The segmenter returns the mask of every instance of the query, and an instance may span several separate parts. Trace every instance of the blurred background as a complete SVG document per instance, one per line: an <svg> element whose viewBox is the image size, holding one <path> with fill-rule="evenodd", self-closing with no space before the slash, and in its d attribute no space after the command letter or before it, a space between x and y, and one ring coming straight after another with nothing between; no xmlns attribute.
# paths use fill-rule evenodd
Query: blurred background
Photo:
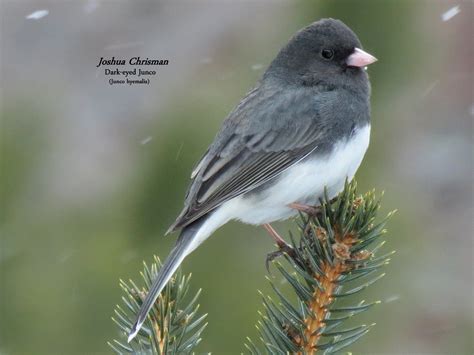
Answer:
<svg viewBox="0 0 474 355"><path fill-rule="evenodd" d="M351 349L355 353L390 354L422 353L473 354L473 113L473 1L404 0L236 1L1 1L1 75L0 354L59 354L112 353L105 342L119 335L110 318L121 296L118 278L138 280L143 260L151 263L154 253L165 258L176 236L162 237L181 209L190 171L212 140L223 119L246 92L253 87L281 46L299 29L322 17L340 18L357 33L366 49L380 60L369 68L372 85L372 142L357 177L361 192L374 188L385 191L382 214L394 209L399 211L388 225L387 250L397 250L386 276L363 295L368 300L381 299L383 304L359 318L364 322L377 322L377 326ZM264 259L274 246L263 229L231 222L222 228L184 263L184 272L192 272L194 289L202 287L201 310L208 313L209 325L199 348L201 352L240 354L246 336L257 338L255 326L262 303L256 289L268 291ZM158 69L149 86L109 86L103 72L95 67L100 57L127 58L134 56L169 59L170 65ZM275 227L283 234L292 223L276 223Z"/></svg>

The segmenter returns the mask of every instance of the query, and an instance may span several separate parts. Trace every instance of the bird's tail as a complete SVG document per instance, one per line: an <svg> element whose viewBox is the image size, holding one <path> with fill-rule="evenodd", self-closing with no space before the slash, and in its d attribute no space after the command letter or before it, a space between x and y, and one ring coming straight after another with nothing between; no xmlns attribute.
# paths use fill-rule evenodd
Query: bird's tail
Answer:
<svg viewBox="0 0 474 355"><path fill-rule="evenodd" d="M194 238L199 230L204 221L205 217L185 227L178 238L177 242L160 270L141 306L138 316L128 336L128 343L136 336L159 295L186 256L193 250L192 246Z"/></svg>

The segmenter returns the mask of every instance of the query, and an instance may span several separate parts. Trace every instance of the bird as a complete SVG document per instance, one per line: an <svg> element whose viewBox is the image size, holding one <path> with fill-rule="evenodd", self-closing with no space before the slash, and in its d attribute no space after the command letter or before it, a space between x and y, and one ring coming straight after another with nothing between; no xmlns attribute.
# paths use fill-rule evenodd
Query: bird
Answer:
<svg viewBox="0 0 474 355"><path fill-rule="evenodd" d="M166 234L180 230L176 243L161 268L142 303L136 320L129 332L128 343L137 335L155 301L183 260L217 229L231 220L237 220L247 224L264 226L281 248L286 243L271 226L271 222L287 219L298 214L298 208L317 205L325 190L332 199L342 190L346 179L351 180L362 161L370 142L370 83L366 69L376 58L363 50L359 37L345 24L338 19L326 18L312 23L298 31L280 50L253 89L247 93L225 119L213 142L193 169L182 212L168 230Z"/></svg>

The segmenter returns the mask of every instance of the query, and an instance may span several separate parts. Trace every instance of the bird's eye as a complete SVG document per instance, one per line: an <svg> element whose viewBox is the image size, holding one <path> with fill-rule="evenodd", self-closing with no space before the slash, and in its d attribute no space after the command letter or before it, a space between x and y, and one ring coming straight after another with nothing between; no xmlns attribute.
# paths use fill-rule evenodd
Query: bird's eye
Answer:
<svg viewBox="0 0 474 355"><path fill-rule="evenodd" d="M334 54L333 50L327 49L323 49L321 53L321 55L324 59L329 60L333 58Z"/></svg>

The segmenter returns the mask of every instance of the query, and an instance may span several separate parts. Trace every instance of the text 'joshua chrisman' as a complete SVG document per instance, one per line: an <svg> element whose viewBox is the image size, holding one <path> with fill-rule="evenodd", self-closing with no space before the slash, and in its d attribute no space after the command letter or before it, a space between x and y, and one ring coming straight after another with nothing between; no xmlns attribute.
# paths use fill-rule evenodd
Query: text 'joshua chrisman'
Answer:
<svg viewBox="0 0 474 355"><path fill-rule="evenodd" d="M169 60L165 59L153 59L147 58L143 59L140 57L133 57L128 60L128 64L131 65L167 65L169 64ZM126 65L127 61L124 59L115 59L115 57L113 57L109 59L102 57L101 57L96 67L114 65Z"/></svg>

